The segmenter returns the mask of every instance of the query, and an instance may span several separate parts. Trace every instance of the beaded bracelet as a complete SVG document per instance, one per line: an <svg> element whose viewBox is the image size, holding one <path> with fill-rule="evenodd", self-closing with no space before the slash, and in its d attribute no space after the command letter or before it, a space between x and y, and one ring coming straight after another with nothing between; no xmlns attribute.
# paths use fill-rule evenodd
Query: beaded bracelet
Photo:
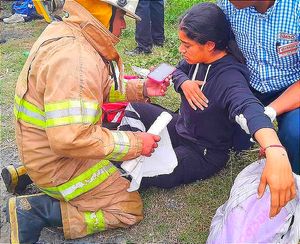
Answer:
<svg viewBox="0 0 300 244"><path fill-rule="evenodd" d="M275 144L277 145L270 145L264 148L260 148L259 155L260 159L261 157L265 157L266 155L266 149L274 147L282 148L286 151L285 147L281 145Z"/></svg>

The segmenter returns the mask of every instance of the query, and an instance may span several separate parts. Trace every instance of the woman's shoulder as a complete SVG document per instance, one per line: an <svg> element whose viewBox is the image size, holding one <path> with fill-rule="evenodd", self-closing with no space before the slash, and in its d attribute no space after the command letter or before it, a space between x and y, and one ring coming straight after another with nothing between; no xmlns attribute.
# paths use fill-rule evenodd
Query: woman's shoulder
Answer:
<svg viewBox="0 0 300 244"><path fill-rule="evenodd" d="M224 58L223 58L222 62L218 63L216 68L217 70L217 79L220 81L227 81L226 84L230 83L239 82L243 81L248 83L250 75L249 70L246 64L239 63L232 55L228 55Z"/></svg>
<svg viewBox="0 0 300 244"><path fill-rule="evenodd" d="M247 65L238 61L233 55L229 54L219 60L213 63L219 71L219 73L227 72L228 70L240 72L245 73L249 73L249 71Z"/></svg>

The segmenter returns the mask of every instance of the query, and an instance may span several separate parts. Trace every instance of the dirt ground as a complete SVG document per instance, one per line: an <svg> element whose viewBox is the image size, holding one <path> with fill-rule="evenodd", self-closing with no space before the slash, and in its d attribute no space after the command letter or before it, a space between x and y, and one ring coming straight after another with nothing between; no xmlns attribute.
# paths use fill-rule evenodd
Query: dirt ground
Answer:
<svg viewBox="0 0 300 244"><path fill-rule="evenodd" d="M190 221L188 214L184 214L185 199L185 195L178 195L176 189L168 191L152 189L142 193L144 200L146 197L145 218L148 221L144 221L138 225L129 229L119 229L97 234L78 240L66 241L63 236L62 230L54 228L44 228L39 243L178 243L177 238L180 228ZM0 75L0 79L4 80L20 70L13 68L14 64L10 64L9 60L13 54L8 51L5 54L1 49L5 45L7 49L15 49L18 45L25 49L29 50L38 35L46 26L42 19L28 23L4 24L1 20L0 25L0 39L5 39L6 43L0 45L1 56L1 64L5 59L8 66ZM0 148L1 164L1 168L7 165L19 162L16 144L14 138L12 113L13 115L13 96L14 84L10 84L9 88L1 87L2 99L11 99L11 102L1 102L1 143ZM9 243L9 226L6 222L6 202L12 195L6 192L4 184L1 178L0 182L1 208L0 243ZM1 19L10 15L9 7L12 2L2 2ZM30 194L36 192L35 187L29 187L24 194ZM165 222L167 217L168 223Z"/></svg>
<svg viewBox="0 0 300 244"><path fill-rule="evenodd" d="M123 237L123 230L112 231L106 235L101 234L95 235L75 241L73 240L69 242L64 240L62 230L54 228L45 228L42 233L39 243L126 243L128 239ZM7 116L5 120L1 117L1 145L0 149L1 163L1 168L12 163L16 163L19 162L17 149L15 141L12 134L6 135L3 131L7 128L12 128L12 120L11 116L13 113L13 106L6 106L1 103L1 114L4 115L4 112ZM23 42L30 46L32 43L30 39L34 36L36 31L40 31L35 28L31 28L29 23L24 29L24 23L8 24L4 24L1 20L0 25L0 39L5 39L6 43L13 43L17 41ZM0 243L9 243L9 226L6 220L6 203L8 198L13 195L7 192L2 179L0 181L1 207ZM2 7L1 14L1 19L10 16L10 11L7 9L10 2L3 2L0 6ZM47 25L41 20L34 23L32 23L32 27L36 24L39 26L38 29L42 29ZM24 194L31 194L38 191L33 187L29 186ZM0 74L0 79L4 79L8 74ZM1 62L3 62L6 55L0 55ZM2 88L1 90L2 95L4 95Z"/></svg>
<svg viewBox="0 0 300 244"><path fill-rule="evenodd" d="M217 208L227 200L230 189L236 174L247 164L254 161L253 155L245 155L245 159L232 158L227 167L216 176L206 180L168 190L152 188L144 191L140 191L144 204L144 220L139 224L128 229L119 229L107 231L77 240L65 241L61 230L54 228L44 228L39 243L164 243L205 243L208 234L211 221ZM13 113L14 87L19 73L25 61L25 56L39 35L46 26L44 20L35 20L30 22L13 24L5 24L0 21L0 38L6 39L6 43L0 45L0 104L1 108L0 141L0 168L10 164L19 162L14 136ZM168 44L163 48L155 49L153 55L142 60L138 56L132 64L137 66L157 63L164 60L175 59L174 46L177 40L177 35L170 30L168 34ZM9 226L6 222L5 215L6 200L13 195L7 193L0 177L1 208L0 243L9 243ZM134 38L134 27L124 34L123 49L135 45ZM5 10L1 10L0 17L9 16L11 2L0 0L0 6ZM174 97L168 101L165 98L165 103L178 103L178 99ZM30 187L26 191L26 195L36 192L35 187Z"/></svg>

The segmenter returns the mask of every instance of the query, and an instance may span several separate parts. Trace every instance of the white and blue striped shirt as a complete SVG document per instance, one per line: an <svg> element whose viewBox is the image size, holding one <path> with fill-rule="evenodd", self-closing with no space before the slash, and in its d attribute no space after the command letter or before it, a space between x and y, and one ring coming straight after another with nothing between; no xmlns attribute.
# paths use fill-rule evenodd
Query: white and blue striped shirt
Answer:
<svg viewBox="0 0 300 244"><path fill-rule="evenodd" d="M219 6L222 8L230 22L238 45L243 53L247 61L247 65L250 71L250 83L252 87L262 93L281 90L289 86L300 79L300 53L299 49L300 33L300 0L276 0L273 6L268 9L264 14L258 12L254 7L250 7L242 9L237 9L227 0L219 0Z"/></svg>

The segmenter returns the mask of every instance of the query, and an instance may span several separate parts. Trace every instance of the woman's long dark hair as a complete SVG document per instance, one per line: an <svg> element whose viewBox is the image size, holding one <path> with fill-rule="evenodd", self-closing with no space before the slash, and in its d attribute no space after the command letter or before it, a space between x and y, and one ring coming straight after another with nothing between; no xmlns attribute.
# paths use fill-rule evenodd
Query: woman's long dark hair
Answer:
<svg viewBox="0 0 300 244"><path fill-rule="evenodd" d="M233 55L240 63L245 63L245 59L242 53L239 49L235 40L230 24L222 10L215 4L211 3L201 3L194 6L190 9L180 18L180 22L179 27L187 36L189 38L203 45L208 41L211 41L215 43L215 48L218 50L225 50L229 53Z"/></svg>

